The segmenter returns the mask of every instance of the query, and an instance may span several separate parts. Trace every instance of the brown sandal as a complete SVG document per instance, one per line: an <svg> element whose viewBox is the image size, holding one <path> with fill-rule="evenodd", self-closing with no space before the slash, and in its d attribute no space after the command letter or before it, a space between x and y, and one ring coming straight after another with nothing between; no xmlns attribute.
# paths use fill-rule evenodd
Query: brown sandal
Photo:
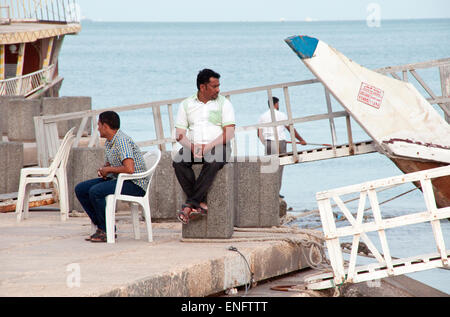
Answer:
<svg viewBox="0 0 450 317"><path fill-rule="evenodd" d="M184 224L188 224L189 223L189 219L191 219L191 214L197 212L197 210L192 207L192 205L187 204L183 204L182 206L182 210L178 211L177 214L177 219ZM184 211L188 208L187 212Z"/></svg>
<svg viewBox="0 0 450 317"><path fill-rule="evenodd" d="M106 232L103 231L99 229L99 233L93 237L92 237L90 241L93 242L107 242L107 237Z"/></svg>
<svg viewBox="0 0 450 317"><path fill-rule="evenodd" d="M91 239L97 236L101 231L100 229L97 229L95 233L86 238L85 237L85 241L91 241Z"/></svg>
<svg viewBox="0 0 450 317"><path fill-rule="evenodd" d="M104 232L100 229L97 229L97 231L95 233L90 236L86 238L85 237L85 241L91 241L92 239L92 238L96 237L99 233ZM117 240L117 233L115 233L115 237Z"/></svg>
<svg viewBox="0 0 450 317"><path fill-rule="evenodd" d="M192 220L197 219L203 216L206 216L208 212L208 209L203 207L200 205L196 208L198 209L193 209L191 213L189 214L189 218ZM207 207L205 203L204 205Z"/></svg>
<svg viewBox="0 0 450 317"><path fill-rule="evenodd" d="M177 212L177 218L180 222L184 224L188 224L189 223L189 219L188 215L185 214L183 210L181 210Z"/></svg>
<svg viewBox="0 0 450 317"><path fill-rule="evenodd" d="M201 203L198 208L199 210L202 214L203 215L207 215L208 211L208 207L207 207L206 203ZM202 207L201 204L204 204L205 207Z"/></svg>

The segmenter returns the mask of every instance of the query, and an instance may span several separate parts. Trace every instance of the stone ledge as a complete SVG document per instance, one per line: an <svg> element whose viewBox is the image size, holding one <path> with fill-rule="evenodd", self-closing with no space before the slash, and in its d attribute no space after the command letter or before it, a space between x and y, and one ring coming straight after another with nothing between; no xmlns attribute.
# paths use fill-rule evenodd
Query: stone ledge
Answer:
<svg viewBox="0 0 450 317"><path fill-rule="evenodd" d="M247 265L242 256L227 249L228 244L224 244L224 255L218 258L214 258L204 262L188 265L183 269L148 277L119 288L96 295L103 296L113 296L128 297L145 296L192 297L201 297L219 293L228 289L244 285L250 281L250 273ZM305 251L302 247L294 245L285 241L272 241L272 242L250 248L246 247L238 248L240 252L244 254L254 274L255 282L282 275L308 267L306 260L304 256ZM200 243L206 247L208 243ZM246 242L251 244L251 239ZM233 239L229 239L232 244Z"/></svg>

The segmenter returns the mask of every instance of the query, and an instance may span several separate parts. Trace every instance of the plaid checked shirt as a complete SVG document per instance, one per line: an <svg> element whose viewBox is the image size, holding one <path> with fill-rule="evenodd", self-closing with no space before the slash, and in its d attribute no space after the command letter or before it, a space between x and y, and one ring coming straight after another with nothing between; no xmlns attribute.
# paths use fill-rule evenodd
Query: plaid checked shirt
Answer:
<svg viewBox="0 0 450 317"><path fill-rule="evenodd" d="M133 140L119 129L116 133L111 141L106 140L105 145L105 161L109 163L111 166L116 167L121 166L123 161L128 158L133 159L135 172L136 173L146 172L146 166L141 152L139 148ZM132 182L141 187L145 192L147 188L148 179L144 178L142 179L132 180ZM117 178L117 174L111 174L112 178Z"/></svg>

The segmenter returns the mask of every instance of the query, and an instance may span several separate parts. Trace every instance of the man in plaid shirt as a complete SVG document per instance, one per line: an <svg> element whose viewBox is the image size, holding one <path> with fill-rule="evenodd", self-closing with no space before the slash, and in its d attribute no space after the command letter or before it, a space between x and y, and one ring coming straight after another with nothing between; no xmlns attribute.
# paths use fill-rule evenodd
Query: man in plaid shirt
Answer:
<svg viewBox="0 0 450 317"><path fill-rule="evenodd" d="M113 111L106 111L99 114L98 129L100 136L106 138L105 147L105 165L98 170L98 178L85 181L78 184L75 188L75 192L78 199L91 220L97 227L97 231L85 240L93 242L106 242L106 224L105 219L106 195L114 194L117 181L117 175L120 173L126 173L131 174L145 172L146 168L141 151L134 141L120 129L120 119L117 113ZM124 182L121 193L125 195L144 196L149 179L138 179L136 180L128 180Z"/></svg>

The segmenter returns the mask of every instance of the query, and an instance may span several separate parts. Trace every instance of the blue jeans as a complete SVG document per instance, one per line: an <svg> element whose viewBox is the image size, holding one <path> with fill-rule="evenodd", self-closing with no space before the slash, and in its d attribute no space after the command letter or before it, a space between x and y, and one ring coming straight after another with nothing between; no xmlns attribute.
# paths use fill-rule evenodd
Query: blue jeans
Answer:
<svg viewBox="0 0 450 317"><path fill-rule="evenodd" d="M106 232L105 210L106 206L106 195L114 194L117 181L116 179L108 179L96 178L79 183L75 188L76 196L93 223L100 229ZM144 196L145 192L143 189L131 181L130 180L123 182L123 185L121 194L135 196Z"/></svg>

